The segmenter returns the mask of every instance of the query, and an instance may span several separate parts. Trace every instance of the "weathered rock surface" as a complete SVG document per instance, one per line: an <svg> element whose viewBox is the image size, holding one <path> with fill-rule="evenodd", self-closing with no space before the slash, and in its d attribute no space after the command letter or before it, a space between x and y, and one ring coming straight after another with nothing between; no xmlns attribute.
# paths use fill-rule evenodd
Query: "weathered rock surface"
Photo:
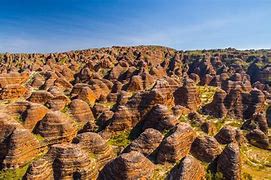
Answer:
<svg viewBox="0 0 271 180"><path fill-rule="evenodd" d="M192 145L191 150L192 154L198 159L202 161L208 162L212 162L221 152L222 151L219 144L215 138L208 136L198 136L194 141Z"/></svg>
<svg viewBox="0 0 271 180"><path fill-rule="evenodd" d="M11 99L15 98L19 98L23 96L27 93L27 88L19 84L9 84L11 85L7 85L0 90L0 100Z"/></svg>
<svg viewBox="0 0 271 180"><path fill-rule="evenodd" d="M30 167L25 175L26 179L33 180L44 179L82 179L80 178L87 179L94 179L97 174L95 167L95 160L90 157L87 152L81 149L80 146L73 144L54 144L50 149L48 153L43 157L31 163Z"/></svg>
<svg viewBox="0 0 271 180"><path fill-rule="evenodd" d="M1 88L5 87L9 85L16 84L21 84L27 81L27 80L29 76L29 74L27 73L9 72L11 73L1 73L0 78L0 86Z"/></svg>
<svg viewBox="0 0 271 180"><path fill-rule="evenodd" d="M175 126L178 122L177 118L174 116L170 109L166 108L168 107L163 105L157 104L159 105L154 106L147 116L145 117L144 122L143 129L152 128L156 129L160 131L167 130Z"/></svg>
<svg viewBox="0 0 271 180"><path fill-rule="evenodd" d="M256 146L260 148L267 149L269 146L269 141L270 141L268 137L265 133L258 129L255 129L251 131L246 135L246 137L251 144Z"/></svg>
<svg viewBox="0 0 271 180"><path fill-rule="evenodd" d="M142 153L143 155L148 156L152 154L156 149L162 141L163 137L163 135L157 130L150 128L149 128L142 132L139 137L126 147L123 152L137 151Z"/></svg>
<svg viewBox="0 0 271 180"><path fill-rule="evenodd" d="M29 108L25 111L25 116L26 116L24 120L23 126L28 129L32 131L40 120L42 119L49 110L44 106L40 104L32 103L31 103Z"/></svg>
<svg viewBox="0 0 271 180"><path fill-rule="evenodd" d="M241 165L240 152L238 144L234 143L231 143L227 145L221 154L218 158L217 163L217 171L222 173L224 178L227 179L231 179L236 180L241 179Z"/></svg>
<svg viewBox="0 0 271 180"><path fill-rule="evenodd" d="M167 179L172 180L201 180L205 178L205 173L204 168L199 161L194 158L193 156L189 155L188 155L181 160L179 164L178 164L172 169L167 178Z"/></svg>
<svg viewBox="0 0 271 180"><path fill-rule="evenodd" d="M54 98L54 96L50 93L46 91L34 91L36 92L32 92L31 96L27 99L31 102L35 103L46 104L49 100Z"/></svg>
<svg viewBox="0 0 271 180"><path fill-rule="evenodd" d="M163 140L158 148L157 157L157 162L160 163L171 162L175 162L179 160L188 154L190 150L192 144L195 138L195 133L194 131L189 124L184 123L180 123L182 124L177 125L174 131L171 135L167 137Z"/></svg>
<svg viewBox="0 0 271 180"><path fill-rule="evenodd" d="M104 167L99 174L99 175L98 179L105 180L109 179L118 180L116 179L120 180L141 179L149 179L153 172L154 168L154 166L150 160L149 160L143 155L139 152L135 151L130 151L132 152L122 154L118 157L107 164Z"/></svg>
<svg viewBox="0 0 271 180"><path fill-rule="evenodd" d="M13 119L7 115L5 114L0 114L0 123L1 127L0 134L0 163L2 168L7 169L11 168L12 169L16 168L21 167L28 163L36 157L39 153L40 144L38 140L31 134L31 132L25 129Z"/></svg>
<svg viewBox="0 0 271 180"><path fill-rule="evenodd" d="M207 104L204 108L203 106L203 111L204 111L208 114L210 114L218 118L221 118L227 115L227 110L224 104L224 100L226 96L227 95L225 91L221 90L216 92L213 98L213 101L209 104Z"/></svg>
<svg viewBox="0 0 271 180"><path fill-rule="evenodd" d="M43 137L44 137L46 141L50 144L54 144L63 142L67 142L71 141L74 137L76 132L76 128L71 120L66 116L62 113L58 111L48 111L45 116L40 122L36 129L35 128L35 133L39 134Z"/></svg>
<svg viewBox="0 0 271 180"><path fill-rule="evenodd" d="M230 126L226 126L221 129L220 130L215 136L215 137L219 143L224 144L228 144L233 142L237 142L240 141L241 136L240 132L236 129Z"/></svg>
<svg viewBox="0 0 271 180"><path fill-rule="evenodd" d="M187 79L184 83L183 87L178 88L175 92L174 95L175 100L175 104L181 105L189 108L194 111L195 110L199 107L200 103L200 100L199 95L196 88L194 83L193 80L189 79Z"/></svg>
<svg viewBox="0 0 271 180"><path fill-rule="evenodd" d="M70 106L70 111L73 117L76 121L80 123L81 122L87 122L89 121L94 123L94 117L92 112L89 106L85 101L79 99L75 99L70 103L69 108Z"/></svg>
<svg viewBox="0 0 271 180"><path fill-rule="evenodd" d="M107 143L99 134L90 132L85 132L87 133L82 133L77 135L77 137L72 141L82 147L84 150L90 153L93 153L97 160L97 162L100 169L102 167L112 159L113 159L114 155L112 148L107 144Z"/></svg>
<svg viewBox="0 0 271 180"><path fill-rule="evenodd" d="M52 168L53 161L48 158L41 158L37 160L36 160L31 163L29 168L26 174L25 175L25 179L30 180L45 180L54 179L53 172L53 166Z"/></svg>
<svg viewBox="0 0 271 180"><path fill-rule="evenodd" d="M63 95L58 95L60 96L56 96L53 98L48 100L46 104L47 107L53 111L60 111L64 109L66 105L67 106L68 105L70 101L67 97Z"/></svg>
<svg viewBox="0 0 271 180"><path fill-rule="evenodd" d="M95 177L95 161L89 157L88 153L81 149L80 146L72 144L55 144L57 145L53 145L48 153L50 157L54 158L53 164L54 178L57 179L66 179L77 178L79 177L83 179L91 179Z"/></svg>
<svg viewBox="0 0 271 180"><path fill-rule="evenodd" d="M251 130L258 129L265 133L266 134L268 134L268 123L266 117L267 116L263 113L259 114L261 113L257 113L253 115L251 119L250 119L245 122L244 123L242 127L242 129Z"/></svg>

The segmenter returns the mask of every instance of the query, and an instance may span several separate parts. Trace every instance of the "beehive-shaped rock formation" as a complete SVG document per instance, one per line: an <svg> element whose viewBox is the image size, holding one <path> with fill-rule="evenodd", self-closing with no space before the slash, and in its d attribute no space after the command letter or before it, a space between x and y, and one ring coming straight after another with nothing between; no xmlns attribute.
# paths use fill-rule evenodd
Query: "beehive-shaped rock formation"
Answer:
<svg viewBox="0 0 271 180"><path fill-rule="evenodd" d="M75 143L79 145L83 149L88 152L93 153L97 160L97 161L99 168L102 167L113 158L114 153L113 153L112 149L107 143L99 134L90 132L85 132L87 133L82 133L77 135L77 137L72 141Z"/></svg>
<svg viewBox="0 0 271 180"><path fill-rule="evenodd" d="M150 160L149 160L143 155L140 152L132 151L131 152L122 154L112 161L105 165L101 172L100 173L98 179L101 180L123 180L142 179L149 179L153 172L154 168L154 166Z"/></svg>
<svg viewBox="0 0 271 180"><path fill-rule="evenodd" d="M41 120L39 124L35 130L35 133L37 133L44 137L46 141L50 144L54 144L64 142L68 142L72 140L75 135L76 131L76 129L72 121L64 114L58 111L50 111L46 113L45 117Z"/></svg>
<svg viewBox="0 0 271 180"><path fill-rule="evenodd" d="M132 142L132 143L125 148L123 152L137 151L142 153L143 155L148 156L152 154L156 149L162 141L163 137L163 135L157 130L150 128L149 128L142 132L138 138L133 141Z"/></svg>
<svg viewBox="0 0 271 180"><path fill-rule="evenodd" d="M205 173L204 168L198 160L196 160L193 156L187 155L189 156L184 157L179 164L178 164L173 168L168 176L168 179L171 180L201 180L205 178Z"/></svg>
<svg viewBox="0 0 271 180"><path fill-rule="evenodd" d="M200 103L199 93L198 93L195 85L192 79L186 79L183 86L177 89L174 94L175 104L184 106L189 108L194 111L199 107Z"/></svg>
<svg viewBox="0 0 271 180"><path fill-rule="evenodd" d="M217 170L222 173L224 178L229 179L233 179L237 180L241 179L241 165L240 152L238 144L234 143L232 143L227 145L221 154L218 158L217 165Z"/></svg>
<svg viewBox="0 0 271 180"><path fill-rule="evenodd" d="M171 162L175 162L179 160L188 154L190 150L192 142L193 142L195 137L195 133L191 126L190 125L185 123L180 123L182 124L177 125L174 132L169 136L164 139L161 143L158 149L157 156L157 161L158 163Z"/></svg>

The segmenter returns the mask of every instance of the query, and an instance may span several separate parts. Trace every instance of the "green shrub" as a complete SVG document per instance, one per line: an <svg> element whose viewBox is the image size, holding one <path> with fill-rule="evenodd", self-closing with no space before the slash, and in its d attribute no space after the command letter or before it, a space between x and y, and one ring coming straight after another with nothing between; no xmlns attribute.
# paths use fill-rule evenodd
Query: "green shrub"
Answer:
<svg viewBox="0 0 271 180"><path fill-rule="evenodd" d="M210 171L212 170L208 170L208 173L207 171L205 178L206 176L206 180L224 180L223 174L220 172L214 172L216 173L212 172Z"/></svg>
<svg viewBox="0 0 271 180"><path fill-rule="evenodd" d="M22 180L23 177L27 170L29 166L29 164L28 164L23 167L15 169L4 170L0 171L0 180Z"/></svg>
<svg viewBox="0 0 271 180"><path fill-rule="evenodd" d="M243 173L242 178L242 179L247 180L252 180L253 179L251 175L247 173Z"/></svg>
<svg viewBox="0 0 271 180"><path fill-rule="evenodd" d="M39 134L34 134L35 138L39 141L41 142L44 141L45 138Z"/></svg>
<svg viewBox="0 0 271 180"><path fill-rule="evenodd" d="M129 134L131 133L128 131L125 131L121 132L118 134L112 137L111 138L108 142L110 142L108 143L114 146L123 147L124 147L128 146L130 143Z"/></svg>

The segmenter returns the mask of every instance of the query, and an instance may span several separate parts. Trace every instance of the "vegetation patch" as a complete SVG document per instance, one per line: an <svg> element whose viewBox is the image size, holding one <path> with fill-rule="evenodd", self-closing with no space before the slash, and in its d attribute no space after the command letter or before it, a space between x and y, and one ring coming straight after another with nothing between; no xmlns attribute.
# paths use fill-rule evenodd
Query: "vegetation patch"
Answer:
<svg viewBox="0 0 271 180"><path fill-rule="evenodd" d="M158 180L162 180L166 179L166 178L168 175L170 171L174 166L173 164L167 163L163 165L159 164L158 164L154 167L156 167L151 178L152 179Z"/></svg>
<svg viewBox="0 0 271 180"><path fill-rule="evenodd" d="M270 150L266 150L258 148L249 144L244 144L241 148L242 171L242 175L243 179L258 179L256 178L260 177L263 179L271 179L271 173L270 175L271 169L271 161Z"/></svg>
<svg viewBox="0 0 271 180"><path fill-rule="evenodd" d="M223 175L221 172L216 172L214 173L209 170L208 170L205 177L206 179L207 180L224 180Z"/></svg>
<svg viewBox="0 0 271 180"><path fill-rule="evenodd" d="M15 119L20 123L24 123L24 119L23 119L22 115L18 115L18 117L17 115Z"/></svg>
<svg viewBox="0 0 271 180"><path fill-rule="evenodd" d="M15 169L1 170L0 173L0 179L3 180L22 180L24 175L26 172L29 166L29 164L26 165L20 168Z"/></svg>
<svg viewBox="0 0 271 180"><path fill-rule="evenodd" d="M69 108L67 104L61 111L63 113L67 113L69 110Z"/></svg>
<svg viewBox="0 0 271 180"><path fill-rule="evenodd" d="M212 102L213 98L213 97L215 93L218 89L217 87L211 86L197 86L197 89L200 95L200 97L202 105L203 106L207 104Z"/></svg>
<svg viewBox="0 0 271 180"><path fill-rule="evenodd" d="M128 131L123 131L112 137L110 139L108 142L110 145L115 146L121 147L125 147L129 145L131 141L129 138L129 136L130 132Z"/></svg>
<svg viewBox="0 0 271 180"><path fill-rule="evenodd" d="M111 109L115 104L115 102L103 102L105 103L98 102L100 103L95 103L101 105L105 107L107 107Z"/></svg>
<svg viewBox="0 0 271 180"><path fill-rule="evenodd" d="M35 137L39 142L42 142L46 139L44 137L39 134L33 134Z"/></svg>

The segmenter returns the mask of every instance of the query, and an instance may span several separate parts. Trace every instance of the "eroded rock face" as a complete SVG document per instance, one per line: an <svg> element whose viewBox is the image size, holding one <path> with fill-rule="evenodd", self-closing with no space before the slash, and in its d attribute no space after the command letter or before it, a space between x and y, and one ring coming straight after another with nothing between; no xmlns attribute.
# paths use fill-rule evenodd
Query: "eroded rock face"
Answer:
<svg viewBox="0 0 271 180"><path fill-rule="evenodd" d="M251 144L260 148L267 149L269 146L269 139L267 135L265 133L258 129L255 129L251 131L246 135L246 137Z"/></svg>
<svg viewBox="0 0 271 180"><path fill-rule="evenodd" d="M207 104L204 108L203 106L203 111L204 111L208 114L210 114L218 118L222 118L227 115L227 110L224 104L224 100L226 96L227 95L225 91L221 90L216 92L213 98L213 101L209 104Z"/></svg>
<svg viewBox="0 0 271 180"><path fill-rule="evenodd" d="M244 123L242 127L243 129L250 130L258 129L265 133L266 134L268 134L268 123L266 117L266 115L262 113L257 113L253 115L251 119L250 119L245 122Z"/></svg>
<svg viewBox="0 0 271 180"><path fill-rule="evenodd" d="M193 156L189 155L185 157L184 157L179 164L178 164L172 169L167 178L170 180L200 180L205 178L205 173L204 168L199 161L194 158Z"/></svg>
<svg viewBox="0 0 271 180"><path fill-rule="evenodd" d="M68 105L70 101L67 97L63 95L58 95L60 96L55 96L55 97L47 101L46 106L53 111L60 111L64 109L66 105L67 106Z"/></svg>
<svg viewBox="0 0 271 180"><path fill-rule="evenodd" d="M127 90L132 91L139 91L144 89L143 86L143 82L141 76L134 76L132 77Z"/></svg>
<svg viewBox="0 0 271 180"><path fill-rule="evenodd" d="M212 162L221 152L222 151L219 144L215 138L208 136L198 136L194 141L192 145L191 150L192 154L198 159L202 161L208 162Z"/></svg>
<svg viewBox="0 0 271 180"><path fill-rule="evenodd" d="M45 179L43 180L52 179L76 179L80 178L87 179L94 179L98 172L95 169L95 160L89 156L87 152L81 149L80 146L73 144L57 144L52 146L47 154L43 157L32 162L26 173L25 178L31 180Z"/></svg>
<svg viewBox="0 0 271 180"><path fill-rule="evenodd" d="M259 113L264 111L264 108L265 96L262 91L261 91L257 89L253 89L250 93L251 99L247 109L245 113L245 117L248 119L249 118L251 118L254 113Z"/></svg>
<svg viewBox="0 0 271 180"><path fill-rule="evenodd" d="M94 123L94 117L92 112L89 106L85 101L79 99L75 99L69 104L71 114L72 114L74 119L78 122L87 122L89 121Z"/></svg>
<svg viewBox="0 0 271 180"><path fill-rule="evenodd" d="M233 142L237 142L240 141L241 135L239 131L234 128L230 126L226 126L221 129L220 130L215 136L215 137L219 143L224 144L228 144Z"/></svg>
<svg viewBox="0 0 271 180"><path fill-rule="evenodd" d="M2 88L8 86L8 85L21 84L27 81L27 80L29 76L29 74L25 73L11 72L9 73L2 73L0 76L0 87Z"/></svg>
<svg viewBox="0 0 271 180"><path fill-rule="evenodd" d="M45 82L45 77L40 74L38 74L34 76L32 81L30 85L34 88L40 88Z"/></svg>
<svg viewBox="0 0 271 180"><path fill-rule="evenodd" d="M221 154L218 158L217 165L217 171L222 173L224 178L228 179L232 179L236 180L241 179L241 165L240 152L238 144L234 143L231 143L227 145Z"/></svg>
<svg viewBox="0 0 271 180"><path fill-rule="evenodd" d="M71 144L57 144L52 146L48 154L54 159L53 164L54 179L69 179L74 178L78 176L84 179L91 179L95 177L95 161L89 157L89 155L77 145Z"/></svg>
<svg viewBox="0 0 271 180"><path fill-rule="evenodd" d="M195 110L197 109L200 104L200 100L199 95L197 91L194 83L193 80L189 79L187 79L184 83L183 87L178 88L175 92L174 95L175 100L175 104L181 105L189 108L194 111Z"/></svg>
<svg viewBox="0 0 271 180"><path fill-rule="evenodd" d="M241 119L243 118L244 109L243 102L243 97L240 89L238 88L236 89L232 89L226 97L225 100L225 105L228 110L228 115L229 115L234 118Z"/></svg>
<svg viewBox="0 0 271 180"><path fill-rule="evenodd" d="M37 160L32 162L26 174L25 175L25 179L30 180L45 180L52 179L54 178L53 174L53 170L52 166L53 162L48 158L41 158Z"/></svg>
<svg viewBox="0 0 271 180"><path fill-rule="evenodd" d="M0 100L11 99L15 98L19 98L23 96L27 93L27 88L19 84L10 84L12 85L7 85L0 90Z"/></svg>
<svg viewBox="0 0 271 180"><path fill-rule="evenodd" d="M48 102L49 100L54 98L54 96L50 93L46 91L34 91L36 92L32 92L31 96L28 99L30 102L44 104Z"/></svg>
<svg viewBox="0 0 271 180"><path fill-rule="evenodd" d="M162 141L163 137L163 135L157 130L150 128L149 128L142 132L138 138L133 141L132 142L132 143L125 148L123 152L137 151L142 153L143 155L148 156L152 154L156 149Z"/></svg>
<svg viewBox="0 0 271 180"><path fill-rule="evenodd" d="M160 163L171 162L175 162L179 160L188 154L190 150L192 142L194 141L195 137L195 133L189 124L184 123L180 123L182 124L177 125L173 133L162 141L158 149L157 156L157 162Z"/></svg>
<svg viewBox="0 0 271 180"><path fill-rule="evenodd" d="M48 141L48 143L52 144L71 141L75 135L76 131L76 129L72 121L66 116L62 113L58 111L50 111L46 113L45 117L41 120L39 124L35 130L35 133L39 134L43 137Z"/></svg>
<svg viewBox="0 0 271 180"><path fill-rule="evenodd" d="M77 98L82 100L86 102L91 106L93 106L96 100L97 96L93 91L93 90L88 87L82 87L79 91L77 97Z"/></svg>
<svg viewBox="0 0 271 180"><path fill-rule="evenodd" d="M38 140L31 134L31 132L25 129L18 123L13 119L7 115L5 114L0 114L0 124L3 129L1 129L0 134L0 163L2 168L7 169L11 168L12 169L21 167L28 163L36 157L39 153L40 144Z"/></svg>
<svg viewBox="0 0 271 180"><path fill-rule="evenodd" d="M82 133L78 135L77 136L73 141L75 143L82 147L84 150L90 153L93 153L97 160L97 162L100 169L102 167L112 159L113 159L114 155L112 149L107 143L99 134L90 132L85 132L87 133Z"/></svg>
<svg viewBox="0 0 271 180"><path fill-rule="evenodd" d="M143 129L152 128L156 129L160 131L166 130L171 128L175 126L178 122L177 118L172 114L171 110L167 108L168 107L163 105L157 104L159 105L154 106L147 116L146 116L144 121Z"/></svg>
<svg viewBox="0 0 271 180"><path fill-rule="evenodd" d="M129 110L129 108L125 106L119 106L117 111L113 115L111 124L108 126L109 130L114 131L121 131L130 129L135 126L137 122L135 121L134 120L133 116L133 112Z"/></svg>
<svg viewBox="0 0 271 180"><path fill-rule="evenodd" d="M44 106L40 104L32 103L28 109L27 109L25 113L26 115L24 122L24 127L32 131L40 120L42 119L49 110Z"/></svg>
<svg viewBox="0 0 271 180"><path fill-rule="evenodd" d="M110 179L117 180L124 180L129 179L127 180L134 179L148 179L152 175L154 168L154 166L151 161L146 158L146 157L139 152L135 151L130 151L132 152L122 154L115 159L104 166L104 167L99 174L99 175L98 179L105 180Z"/></svg>

